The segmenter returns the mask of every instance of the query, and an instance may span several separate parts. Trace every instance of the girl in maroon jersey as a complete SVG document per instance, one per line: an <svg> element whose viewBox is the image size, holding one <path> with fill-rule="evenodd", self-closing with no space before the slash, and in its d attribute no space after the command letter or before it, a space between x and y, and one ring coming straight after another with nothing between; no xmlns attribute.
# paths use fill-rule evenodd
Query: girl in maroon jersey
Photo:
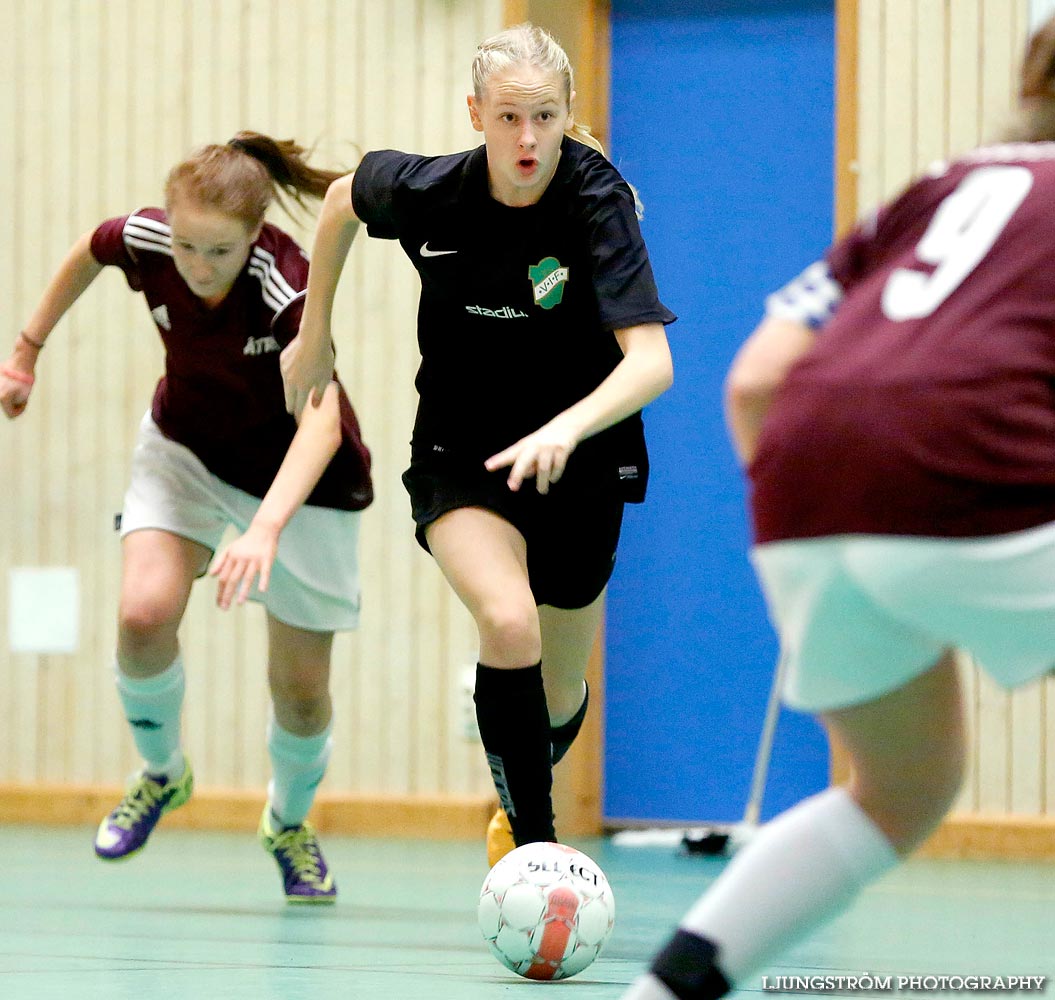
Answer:
<svg viewBox="0 0 1055 1000"><path fill-rule="evenodd" d="M752 553L780 639L786 670L783 698L790 706L817 714L850 758L850 782L807 799L764 826L695 905L625 1000L708 1000L738 986L783 948L847 906L864 886L907 856L938 824L958 793L964 769L965 735L955 648L968 649L990 676L1009 688L1047 674L1055 657L1055 245L1050 237L1055 195L1055 18L1032 38L1022 74L1022 114L1008 140L932 169L768 302L767 316L734 360L727 386L728 419L735 445L751 476L756 545Z"/></svg>
<svg viewBox="0 0 1055 1000"><path fill-rule="evenodd" d="M205 572L226 528L232 524L243 534L212 562L220 607L255 599L267 608L272 715L266 736L273 771L259 836L279 866L290 902L333 902L337 890L306 817L331 752L330 653L334 631L357 626L359 599L357 559L358 512L372 500L368 458L350 402L334 380L301 411L299 424L286 412L279 366L280 351L297 334L307 281L308 260L293 239L263 218L275 195L321 198L336 174L310 167L297 144L243 131L225 145L207 145L169 172L164 210L148 208L106 221L77 241L55 274L0 372L0 404L9 418L22 414L29 400L39 357L51 330L107 264L121 268L132 290L143 293L166 350L165 370L140 429L121 518L122 577L115 670L118 692L144 763L119 805L100 823L94 850L102 860L122 859L142 848L161 815L187 802L194 780L179 737L185 678L177 634L193 582Z"/></svg>

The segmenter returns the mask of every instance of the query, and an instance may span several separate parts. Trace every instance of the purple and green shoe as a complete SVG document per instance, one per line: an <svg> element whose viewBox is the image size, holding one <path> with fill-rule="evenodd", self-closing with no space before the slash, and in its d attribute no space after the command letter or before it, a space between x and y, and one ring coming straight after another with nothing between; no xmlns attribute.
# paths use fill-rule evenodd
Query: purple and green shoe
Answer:
<svg viewBox="0 0 1055 1000"><path fill-rule="evenodd" d="M162 816L187 802L193 792L193 773L188 761L182 776L175 780L150 775L143 771L138 772L132 779L125 795L115 809L103 819L96 834L94 847L96 855L101 859L109 861L127 858L142 849L153 830Z"/></svg>
<svg viewBox="0 0 1055 1000"><path fill-rule="evenodd" d="M277 831L272 826L271 810L269 804L262 815L258 832L262 845L274 858L279 868L287 902L297 904L330 904L336 901L337 887L324 859L315 829L309 822Z"/></svg>

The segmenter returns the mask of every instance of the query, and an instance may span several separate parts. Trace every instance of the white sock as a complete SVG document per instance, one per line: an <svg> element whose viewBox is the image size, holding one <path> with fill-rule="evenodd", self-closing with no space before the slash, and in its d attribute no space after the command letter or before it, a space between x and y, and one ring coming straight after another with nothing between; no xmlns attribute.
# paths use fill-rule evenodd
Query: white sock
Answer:
<svg viewBox="0 0 1055 1000"><path fill-rule="evenodd" d="M718 965L727 979L735 984L770 960L776 953L846 907L864 886L901 861L886 837L843 788L831 788L800 803L762 827L752 841L734 856L717 880L685 916L680 927L713 942L718 948Z"/></svg>
<svg viewBox="0 0 1055 1000"><path fill-rule="evenodd" d="M635 979L623 994L621 1000L679 1000L676 996L666 985L651 974L645 974Z"/></svg>
<svg viewBox="0 0 1055 1000"><path fill-rule="evenodd" d="M281 826L290 827L302 824L312 805L317 787L323 778L332 750L332 719L321 733L307 737L301 737L284 730L272 716L269 722L267 740L273 775L268 787L269 802L272 814Z"/></svg>
<svg viewBox="0 0 1055 1000"><path fill-rule="evenodd" d="M173 662L162 672L149 678L133 678L123 673L115 662L116 686L128 721L131 727L135 744L144 761L146 771L155 776L165 776L172 780L177 779L183 774L185 762L180 743L180 719L185 687L184 672L181 658L178 654Z"/></svg>

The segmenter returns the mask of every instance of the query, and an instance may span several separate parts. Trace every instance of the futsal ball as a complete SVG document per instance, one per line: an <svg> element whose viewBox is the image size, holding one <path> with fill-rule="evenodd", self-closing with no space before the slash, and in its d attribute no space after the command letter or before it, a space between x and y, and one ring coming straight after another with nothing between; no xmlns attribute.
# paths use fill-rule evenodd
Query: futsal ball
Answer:
<svg viewBox="0 0 1055 1000"><path fill-rule="evenodd" d="M599 956L612 931L615 913L614 897L604 872L587 855L561 844L541 842L521 846L505 856L491 869L482 886L478 908L478 924L492 952L501 963L519 975L532 980L556 980L569 978L584 970Z"/></svg>

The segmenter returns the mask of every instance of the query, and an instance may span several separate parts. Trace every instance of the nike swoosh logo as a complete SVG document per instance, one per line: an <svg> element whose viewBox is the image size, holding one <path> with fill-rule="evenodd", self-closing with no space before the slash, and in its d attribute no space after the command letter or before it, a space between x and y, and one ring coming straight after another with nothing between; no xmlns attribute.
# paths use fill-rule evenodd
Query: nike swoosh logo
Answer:
<svg viewBox="0 0 1055 1000"><path fill-rule="evenodd" d="M456 254L458 250L429 250L427 240L421 247L419 252L422 257L433 257L451 254Z"/></svg>

